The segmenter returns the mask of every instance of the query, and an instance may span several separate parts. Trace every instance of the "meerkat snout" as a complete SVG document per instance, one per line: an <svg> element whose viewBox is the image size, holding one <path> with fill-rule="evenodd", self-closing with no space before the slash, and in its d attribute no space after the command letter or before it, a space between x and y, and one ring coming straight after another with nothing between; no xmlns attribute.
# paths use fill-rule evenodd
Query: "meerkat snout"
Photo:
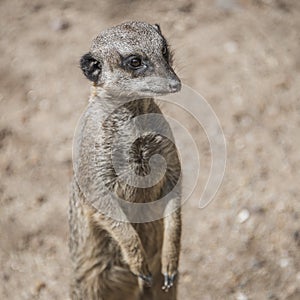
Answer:
<svg viewBox="0 0 300 300"><path fill-rule="evenodd" d="M159 26L140 22L128 22L108 29L97 36L93 41L89 52L82 57L80 63L81 68L85 76L97 86L101 87L109 94L113 95L122 94L134 95L148 97L170 93L178 92L181 88L181 83L172 66L173 59L167 42L162 34Z"/></svg>
<svg viewBox="0 0 300 300"><path fill-rule="evenodd" d="M176 80L171 80L169 84L169 85L171 92L177 92L181 90L181 82Z"/></svg>

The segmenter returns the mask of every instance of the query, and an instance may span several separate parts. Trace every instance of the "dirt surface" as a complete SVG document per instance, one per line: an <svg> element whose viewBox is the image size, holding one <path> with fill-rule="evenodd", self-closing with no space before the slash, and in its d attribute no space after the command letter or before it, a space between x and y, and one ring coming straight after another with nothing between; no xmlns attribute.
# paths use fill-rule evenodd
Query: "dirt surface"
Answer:
<svg viewBox="0 0 300 300"><path fill-rule="evenodd" d="M300 153L300 75L300 1L269 0L167 1L98 1L71 1L51 0L47 1L1 0L0 5L0 107L1 111L0 128L0 299L68 299L70 264L68 253L68 192L72 169L72 138L76 123L88 101L89 85L78 67L79 57L88 50L91 40L103 29L126 20L136 19L160 24L175 53L176 71L185 83L201 93L211 105L220 120L227 142L227 167L223 183L212 203L204 209L198 209L201 188L198 188L183 207L183 234L180 272L179 299L235 299L239 300L256 299L300 299L300 194L299 187ZM195 128L186 117L187 126L199 140L200 158L202 166L199 187L207 175L211 157L207 141L201 128Z"/></svg>

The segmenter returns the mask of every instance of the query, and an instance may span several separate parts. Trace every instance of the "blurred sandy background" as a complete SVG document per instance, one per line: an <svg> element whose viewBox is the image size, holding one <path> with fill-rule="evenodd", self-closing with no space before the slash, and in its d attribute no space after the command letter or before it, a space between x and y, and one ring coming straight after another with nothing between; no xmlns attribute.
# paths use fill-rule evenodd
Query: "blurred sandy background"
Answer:
<svg viewBox="0 0 300 300"><path fill-rule="evenodd" d="M203 210L198 209L199 196L196 192L183 207L184 224L180 272L179 299L234 299L238 300L257 299L300 299L300 193L299 188L300 150L300 2L296 0L234 0L201 1L191 0L157 1L118 0L106 1L73 1L51 0L47 1L1 0L0 5L0 174L0 299L68 299L69 267L68 246L68 186L72 172L72 138L76 123L87 102L90 86L78 67L79 57L88 50L92 38L103 29L126 20L136 19L160 24L175 53L175 69L184 82L202 94L210 103L220 120L227 140L228 152L227 170L223 183L213 202ZM209 149L205 141L201 145L203 166L209 166Z"/></svg>

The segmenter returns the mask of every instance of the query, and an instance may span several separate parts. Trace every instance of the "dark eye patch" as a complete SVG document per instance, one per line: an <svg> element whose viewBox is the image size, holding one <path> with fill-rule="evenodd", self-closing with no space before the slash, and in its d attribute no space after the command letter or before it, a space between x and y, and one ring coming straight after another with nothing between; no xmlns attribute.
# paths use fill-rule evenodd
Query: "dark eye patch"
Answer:
<svg viewBox="0 0 300 300"><path fill-rule="evenodd" d="M121 57L121 67L128 70L138 72L142 72L147 69L148 65L148 60L144 58L139 55L131 55L127 57L124 57L126 58Z"/></svg>

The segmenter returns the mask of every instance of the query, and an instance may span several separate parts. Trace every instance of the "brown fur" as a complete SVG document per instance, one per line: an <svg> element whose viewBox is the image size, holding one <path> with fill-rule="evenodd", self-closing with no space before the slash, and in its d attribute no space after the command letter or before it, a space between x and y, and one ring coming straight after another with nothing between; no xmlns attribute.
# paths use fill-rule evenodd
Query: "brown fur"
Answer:
<svg viewBox="0 0 300 300"><path fill-rule="evenodd" d="M177 279L172 286L174 276L177 272L179 260L181 227L180 206L180 164L174 142L155 132L147 132L133 144L129 143L132 132L126 129L118 148L130 150L126 153L131 168L141 177L149 173L149 158L156 154L163 155L167 164L167 169L162 179L153 186L144 188L133 186L119 179L114 169L111 156L114 138L127 125L126 121L139 116L154 113L162 116L160 109L149 95L151 88L146 93L132 87L130 92L117 96L118 85L123 78L122 91L126 76L142 81L154 75L150 72L141 76L133 75L127 70L118 70L122 78L108 83L105 64L113 62L119 66L120 53L106 55L102 49L98 53L95 45L101 45L102 39L107 40L107 33L98 36L92 48L93 56L87 56L82 65L85 75L94 82L95 86L90 103L81 120L75 136L74 149L74 177L71 187L69 222L70 226L70 250L73 266L71 296L73 300L140 300L154 299L163 300L176 300ZM166 79L167 86L160 85L158 93L170 93L170 86L178 85L179 80L170 66L170 61L161 59L158 54L165 41L158 27L140 22L130 22L115 27L108 32L115 34L118 47L114 47L114 39L110 39L110 48L122 49L118 33L128 37L125 51L135 53L144 45L137 40L147 40L147 46L155 49L142 49L149 52L148 57L155 64L164 64L165 75L158 74ZM173 198L163 207L166 217L152 222L142 223L123 222L110 217L103 210L112 212L119 210L126 217L126 211L121 210L114 198L118 197L131 203L151 203L170 193L177 186ZM172 136L168 123L164 120L158 125ZM132 101L124 103L125 97L132 97ZM128 41L132 44L134 49L128 49ZM106 112L109 108L111 111L108 118ZM152 287L150 287L150 277L152 273ZM149 35L152 39L152 44L148 42ZM152 95L158 94L154 88ZM164 283L165 279L169 279L169 283ZM164 285L167 291L161 290Z"/></svg>

